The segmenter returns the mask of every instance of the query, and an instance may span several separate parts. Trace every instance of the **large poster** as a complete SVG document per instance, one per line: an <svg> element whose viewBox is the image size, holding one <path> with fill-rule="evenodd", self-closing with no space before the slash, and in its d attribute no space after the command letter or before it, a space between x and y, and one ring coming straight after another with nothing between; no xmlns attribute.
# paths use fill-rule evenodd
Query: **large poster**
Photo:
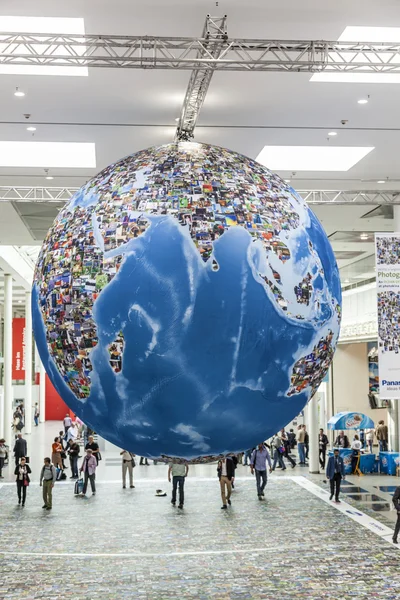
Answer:
<svg viewBox="0 0 400 600"><path fill-rule="evenodd" d="M25 380L25 318L14 318L12 325L12 351L13 355L12 366L12 380Z"/></svg>
<svg viewBox="0 0 400 600"><path fill-rule="evenodd" d="M376 244L376 270L377 292L378 326L379 368L380 388L380 398L385 399L400 399L400 355L399 351L400 343L400 233L388 233L384 234L376 234L375 238Z"/></svg>

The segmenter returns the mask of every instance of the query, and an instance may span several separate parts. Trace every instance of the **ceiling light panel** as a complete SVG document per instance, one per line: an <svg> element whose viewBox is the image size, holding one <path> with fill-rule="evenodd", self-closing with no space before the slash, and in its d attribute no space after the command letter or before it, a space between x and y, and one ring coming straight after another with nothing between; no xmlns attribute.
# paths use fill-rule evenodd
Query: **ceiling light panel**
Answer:
<svg viewBox="0 0 400 600"><path fill-rule="evenodd" d="M343 147L305 146L265 146L255 159L271 170L287 171L347 171L356 164L374 149L374 147Z"/></svg>
<svg viewBox="0 0 400 600"><path fill-rule="evenodd" d="M32 142L0 141L0 167L31 167L50 168L54 167L61 168L96 168L95 143L58 142Z"/></svg>
<svg viewBox="0 0 400 600"><path fill-rule="evenodd" d="M72 35L76 34L81 35L85 35L84 18L35 17L0 16L0 31L3 33L14 33L18 32L32 34L42 35L55 34ZM41 75L72 76L88 76L88 67L65 67L45 65L46 66L28 65L14 65L0 65L0 74ZM6 50L6 44L0 44L0 53ZM38 51L46 49L47 45L38 46L37 47ZM24 49L21 45L20 52L24 55ZM28 50L25 54L29 55ZM82 51L85 51L85 46Z"/></svg>
<svg viewBox="0 0 400 600"><path fill-rule="evenodd" d="M349 26L344 29L337 42L359 42L382 43L389 42L400 43L400 27L377 27ZM400 74L392 73L394 74L387 73L383 74L375 73L351 73L329 72L315 73L309 81L316 82L357 83L400 83ZM383 53L379 56L384 64L387 61L390 55Z"/></svg>

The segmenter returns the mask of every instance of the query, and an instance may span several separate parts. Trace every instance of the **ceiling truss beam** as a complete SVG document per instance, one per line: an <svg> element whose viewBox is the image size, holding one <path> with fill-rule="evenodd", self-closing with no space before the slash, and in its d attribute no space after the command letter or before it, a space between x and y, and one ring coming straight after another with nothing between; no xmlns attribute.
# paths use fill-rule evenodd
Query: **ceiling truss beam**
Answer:
<svg viewBox="0 0 400 600"><path fill-rule="evenodd" d="M293 41L250 39L222 39L217 30L208 37L192 38L186 37L128 36L98 35L79 35L0 33L0 65L79 66L116 68L201 70L207 68L222 70L241 71L347 72L358 73L400 73L400 43L383 43L323 41ZM221 51L214 56L210 49L214 43L221 44Z"/></svg>
<svg viewBox="0 0 400 600"><path fill-rule="evenodd" d="M215 69L215 66L204 66L203 68L192 71L185 96L177 128L175 139L181 141L186 141L191 140L194 136L194 131L200 111L202 107ZM223 49L224 44L227 40L226 15L221 18L207 15L202 35L202 39L209 40L197 53L197 60L201 60L208 57L215 59L219 57Z"/></svg>
<svg viewBox="0 0 400 600"><path fill-rule="evenodd" d="M359 190L344 191L340 190L296 190L308 204L329 204L344 205L348 204L359 205L391 205L400 204L400 190L375 190L371 191ZM70 199L79 188L75 187L42 187L10 186L0 186L0 202L13 202L18 203L23 202L40 203L53 203L62 206Z"/></svg>

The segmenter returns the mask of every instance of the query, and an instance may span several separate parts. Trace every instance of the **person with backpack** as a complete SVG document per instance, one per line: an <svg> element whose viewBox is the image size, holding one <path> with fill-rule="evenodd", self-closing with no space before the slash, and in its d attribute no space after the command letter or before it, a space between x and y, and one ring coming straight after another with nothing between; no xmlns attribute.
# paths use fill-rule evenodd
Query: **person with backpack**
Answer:
<svg viewBox="0 0 400 600"><path fill-rule="evenodd" d="M272 471L274 471L276 467L276 463L279 462L279 466L280 466L282 470L286 470L285 463L284 465L283 457L284 449L282 440L279 433L277 433L274 438L273 442L274 452Z"/></svg>
<svg viewBox="0 0 400 600"><path fill-rule="evenodd" d="M264 490L267 483L267 475L266 464L268 461L270 473L272 472L272 467L270 455L266 446L262 443L260 443L253 453L251 458L250 465L252 476L255 472L256 477L257 493L259 499L261 502L264 498Z"/></svg>
<svg viewBox="0 0 400 600"><path fill-rule="evenodd" d="M43 487L43 498L44 504L42 508L44 509L51 510L52 508L52 492L56 478L56 469L51 463L50 458L46 457L44 460L44 465L42 468L40 476L40 486Z"/></svg>
<svg viewBox="0 0 400 600"><path fill-rule="evenodd" d="M134 459L136 455L130 452L123 450L119 453L122 457L122 486L124 490L126 487L126 473L128 470L129 478L130 488L134 488L133 481L133 469L136 465L135 461Z"/></svg>

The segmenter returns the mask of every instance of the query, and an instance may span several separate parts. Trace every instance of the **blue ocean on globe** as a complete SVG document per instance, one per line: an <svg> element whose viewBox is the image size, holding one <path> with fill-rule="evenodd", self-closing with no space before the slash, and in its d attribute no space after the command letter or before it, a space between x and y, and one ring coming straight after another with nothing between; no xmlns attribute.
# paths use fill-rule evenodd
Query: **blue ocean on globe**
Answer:
<svg viewBox="0 0 400 600"><path fill-rule="evenodd" d="M36 266L32 307L36 342L46 370L57 391L76 415L107 440L126 450L148 457L171 457L203 462L225 453L242 451L271 436L298 414L318 388L329 367L339 335L341 294L339 276L334 254L319 221L295 190L254 160L222 148L189 142L179 142L143 150L109 166L81 188L60 212L44 241Z"/></svg>

